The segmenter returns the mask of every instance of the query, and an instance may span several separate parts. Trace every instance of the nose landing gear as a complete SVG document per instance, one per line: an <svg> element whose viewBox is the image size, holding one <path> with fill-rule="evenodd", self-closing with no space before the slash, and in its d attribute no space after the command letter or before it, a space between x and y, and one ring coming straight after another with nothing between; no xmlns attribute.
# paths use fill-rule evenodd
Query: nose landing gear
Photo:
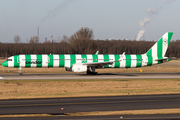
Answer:
<svg viewBox="0 0 180 120"><path fill-rule="evenodd" d="M23 68L19 67L19 75L22 76L23 76L23 72L22 74L21 69Z"/></svg>

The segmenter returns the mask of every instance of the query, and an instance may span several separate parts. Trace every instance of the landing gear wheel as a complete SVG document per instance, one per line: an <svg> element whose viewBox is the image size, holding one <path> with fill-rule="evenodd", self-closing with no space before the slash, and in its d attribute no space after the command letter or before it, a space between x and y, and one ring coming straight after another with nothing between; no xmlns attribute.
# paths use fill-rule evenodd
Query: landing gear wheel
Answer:
<svg viewBox="0 0 180 120"><path fill-rule="evenodd" d="M19 73L20 76L23 76L23 73Z"/></svg>
<svg viewBox="0 0 180 120"><path fill-rule="evenodd" d="M23 74L21 71L22 69L23 68L19 67L19 75L22 76Z"/></svg>

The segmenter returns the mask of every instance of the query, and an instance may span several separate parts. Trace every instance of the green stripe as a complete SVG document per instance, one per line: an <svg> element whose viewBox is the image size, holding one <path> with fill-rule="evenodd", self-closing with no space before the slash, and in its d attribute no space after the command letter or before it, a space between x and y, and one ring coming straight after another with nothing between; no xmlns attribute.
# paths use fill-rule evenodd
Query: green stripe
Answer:
<svg viewBox="0 0 180 120"><path fill-rule="evenodd" d="M105 54L103 55L104 59L104 62L109 62L109 55ZM110 66L108 65L103 68L108 68Z"/></svg>
<svg viewBox="0 0 180 120"><path fill-rule="evenodd" d="M163 63L163 60L159 60L158 63L158 64Z"/></svg>
<svg viewBox="0 0 180 120"><path fill-rule="evenodd" d="M53 59L53 55L48 55L48 67L53 67L54 60Z"/></svg>
<svg viewBox="0 0 180 120"><path fill-rule="evenodd" d="M64 67L65 65L65 57L62 53L62 55L59 55L59 67Z"/></svg>
<svg viewBox="0 0 180 120"><path fill-rule="evenodd" d="M37 61L37 66L35 67L42 67L42 55L36 55Z"/></svg>
<svg viewBox="0 0 180 120"><path fill-rule="evenodd" d="M148 61L147 66L151 66L153 62L153 57L151 56L146 56L148 57Z"/></svg>
<svg viewBox="0 0 180 120"><path fill-rule="evenodd" d="M98 62L98 55L92 55L93 61L94 62Z"/></svg>
<svg viewBox="0 0 180 120"><path fill-rule="evenodd" d="M162 55L163 47L163 38L161 38L157 43L157 55L158 59L162 59Z"/></svg>
<svg viewBox="0 0 180 120"><path fill-rule="evenodd" d="M25 67L31 67L31 55L25 55Z"/></svg>
<svg viewBox="0 0 180 120"><path fill-rule="evenodd" d="M172 37L173 33L171 32L172 33L168 33L168 46Z"/></svg>
<svg viewBox="0 0 180 120"><path fill-rule="evenodd" d="M141 67L142 65L142 56L140 55L136 55L137 62L136 67Z"/></svg>
<svg viewBox="0 0 180 120"><path fill-rule="evenodd" d="M15 55L14 58L14 67L19 67L19 63L17 62L21 62L19 60L19 55Z"/></svg>
<svg viewBox="0 0 180 120"><path fill-rule="evenodd" d="M70 57L71 61L70 66L71 69L72 67L72 65L76 63L76 56L73 54L71 54Z"/></svg>
<svg viewBox="0 0 180 120"><path fill-rule="evenodd" d="M131 66L131 56L129 55L125 55L126 59L126 63L125 68L130 68Z"/></svg>
<svg viewBox="0 0 180 120"><path fill-rule="evenodd" d="M120 68L120 62L118 61L119 62L114 62L114 68ZM115 61L119 60L120 59L120 55L115 54L114 57Z"/></svg>
<svg viewBox="0 0 180 120"><path fill-rule="evenodd" d="M145 54L148 56L152 56L152 48Z"/></svg>
<svg viewBox="0 0 180 120"><path fill-rule="evenodd" d="M85 54L81 54L82 62L83 63L87 63L87 55Z"/></svg>

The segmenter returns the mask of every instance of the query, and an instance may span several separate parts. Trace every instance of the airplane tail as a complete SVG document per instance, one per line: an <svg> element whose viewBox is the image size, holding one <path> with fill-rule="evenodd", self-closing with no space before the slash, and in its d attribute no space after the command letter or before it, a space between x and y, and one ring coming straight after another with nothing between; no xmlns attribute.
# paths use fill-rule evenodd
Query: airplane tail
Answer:
<svg viewBox="0 0 180 120"><path fill-rule="evenodd" d="M148 53L144 53L148 56L151 56L156 59L158 60L156 61L166 59L168 59L164 57L166 53L168 47L173 34L173 32L166 32L152 47L146 52Z"/></svg>

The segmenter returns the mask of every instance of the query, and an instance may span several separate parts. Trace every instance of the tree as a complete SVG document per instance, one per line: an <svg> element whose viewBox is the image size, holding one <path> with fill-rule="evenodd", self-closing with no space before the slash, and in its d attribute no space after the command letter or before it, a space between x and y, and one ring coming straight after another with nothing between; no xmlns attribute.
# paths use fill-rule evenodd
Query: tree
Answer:
<svg viewBox="0 0 180 120"><path fill-rule="evenodd" d="M31 38L29 42L30 43L38 43L39 38L37 37L39 36L35 36L31 37Z"/></svg>
<svg viewBox="0 0 180 120"><path fill-rule="evenodd" d="M93 39L94 38L93 31L93 30L86 27L84 29L83 27L80 29L70 37L69 42L73 42L71 41L84 38L90 39Z"/></svg>
<svg viewBox="0 0 180 120"><path fill-rule="evenodd" d="M65 35L63 35L62 40L64 42L68 42L68 37Z"/></svg>
<svg viewBox="0 0 180 120"><path fill-rule="evenodd" d="M68 40L69 44L71 45L74 50L73 53L84 53L86 49L87 49L89 44L88 43L92 40L94 36L93 34L93 30L90 29L86 27L84 29L82 26L82 28L72 35Z"/></svg>
<svg viewBox="0 0 180 120"><path fill-rule="evenodd" d="M14 43L20 43L21 39L20 36L16 35L15 37L14 35Z"/></svg>

